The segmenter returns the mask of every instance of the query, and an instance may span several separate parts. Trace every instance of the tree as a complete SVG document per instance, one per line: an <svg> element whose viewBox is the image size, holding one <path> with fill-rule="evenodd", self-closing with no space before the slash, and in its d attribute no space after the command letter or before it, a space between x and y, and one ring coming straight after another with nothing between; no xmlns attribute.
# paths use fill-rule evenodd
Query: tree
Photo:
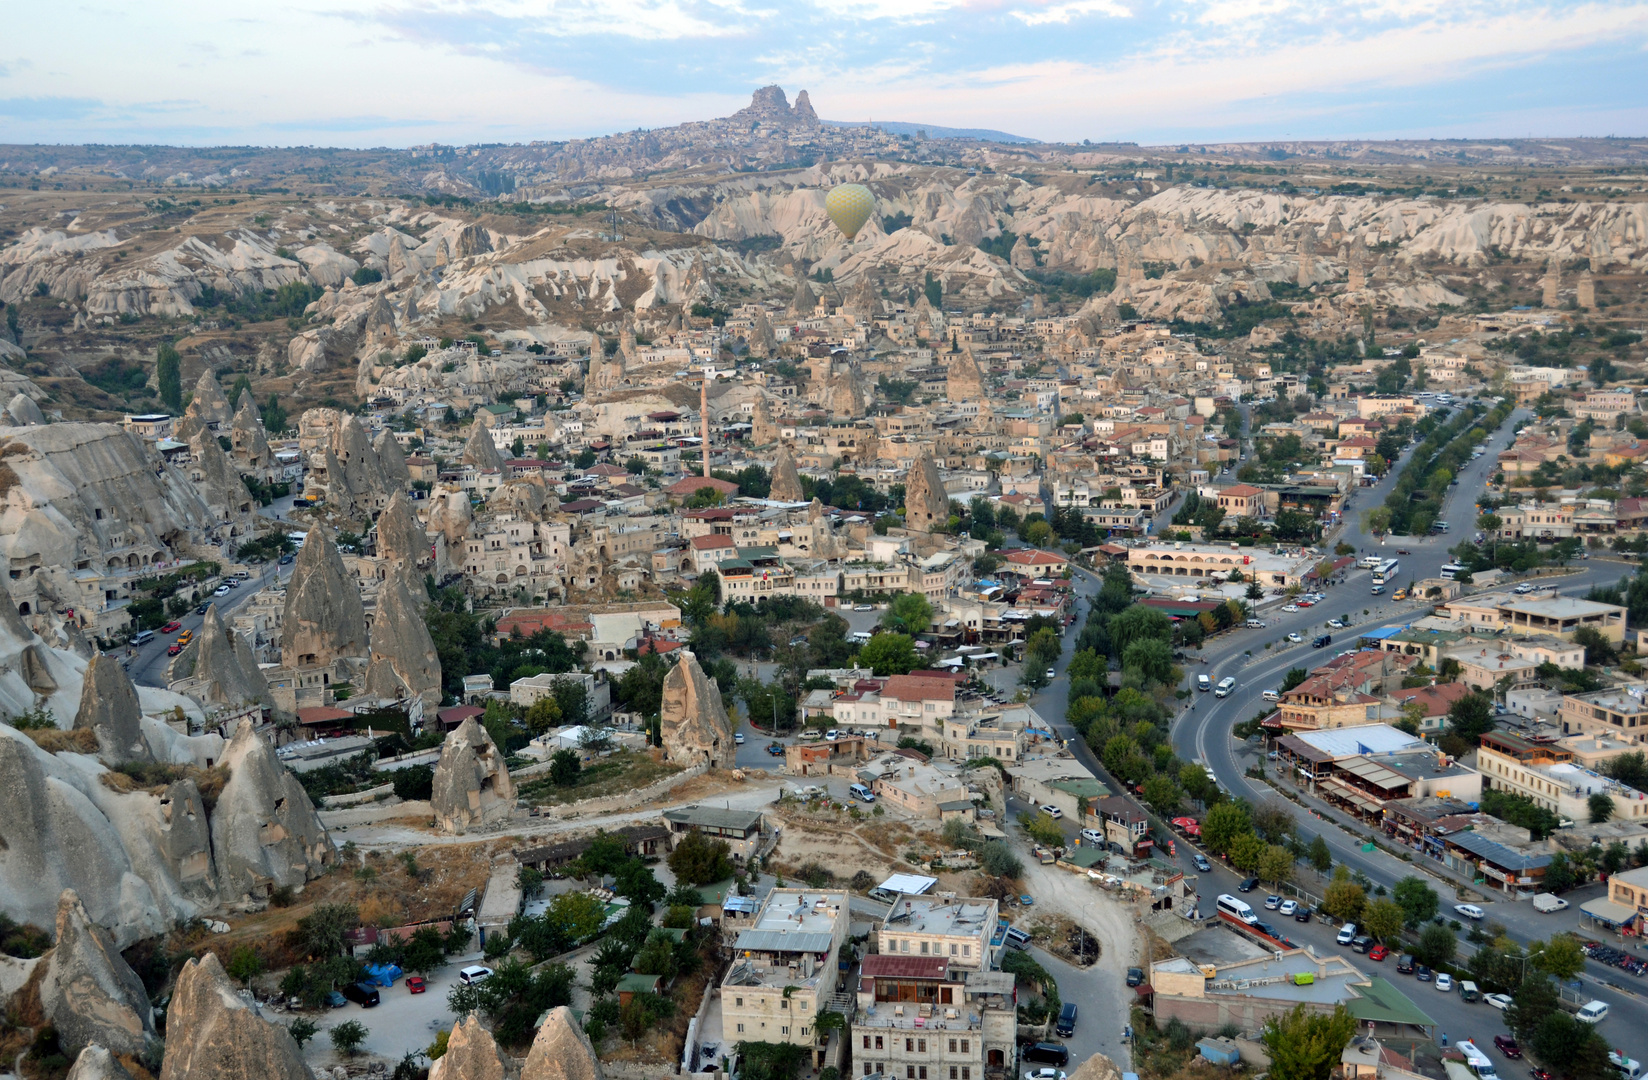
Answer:
<svg viewBox="0 0 1648 1080"><path fill-rule="evenodd" d="M1171 642L1173 635L1173 626L1168 616L1158 609L1136 604L1120 612L1109 621L1108 630L1115 656L1125 656L1128 646L1137 640L1153 638Z"/></svg>
<svg viewBox="0 0 1648 1080"><path fill-rule="evenodd" d="M1363 908L1360 924L1369 934L1381 941L1387 941L1395 937L1401 930L1404 923L1405 911L1394 899L1380 898L1367 903Z"/></svg>
<svg viewBox="0 0 1648 1080"><path fill-rule="evenodd" d="M1514 1036L1520 1040L1529 1041L1545 1017L1559 1010L1559 996L1555 985L1543 975L1535 974L1523 980L1514 992L1512 1005L1506 1010L1505 1023Z"/></svg>
<svg viewBox="0 0 1648 1080"><path fill-rule="evenodd" d="M1171 643L1161 638L1145 638L1130 642L1123 656L1123 669L1136 671L1148 681L1161 685L1171 685L1174 681L1173 653Z"/></svg>
<svg viewBox="0 0 1648 1080"><path fill-rule="evenodd" d="M1462 697L1450 707L1448 715L1449 733L1474 745L1481 736L1493 730L1494 726L1492 700L1486 695L1479 692L1473 692Z"/></svg>
<svg viewBox="0 0 1648 1080"><path fill-rule="evenodd" d="M1260 878L1280 886L1288 882L1292 877L1294 860L1288 849L1279 845L1272 844L1265 847L1259 859L1257 873Z"/></svg>
<svg viewBox="0 0 1648 1080"><path fill-rule="evenodd" d="M668 865L678 880L691 885L707 885L732 877L733 869L730 857L730 846L724 841L707 837L693 830L685 835L668 858Z"/></svg>
<svg viewBox="0 0 1648 1080"><path fill-rule="evenodd" d="M1143 783L1143 799L1159 814L1165 817L1171 817L1178 813L1181 803L1181 793L1177 785L1168 776L1154 775Z"/></svg>
<svg viewBox="0 0 1648 1080"><path fill-rule="evenodd" d="M427 974L442 965L445 960L445 940L439 929L433 926L425 926L418 929L406 943L401 963L402 967L416 974ZM523 866L521 870L531 869Z"/></svg>
<svg viewBox="0 0 1648 1080"><path fill-rule="evenodd" d="M1621 1075L1610 1063L1607 1043L1593 1025L1583 1022L1565 1012L1557 1011L1545 1015L1528 1039L1528 1048L1539 1060L1572 1080L1603 1080Z"/></svg>
<svg viewBox="0 0 1648 1080"><path fill-rule="evenodd" d="M1035 817L1024 823L1027 832L1033 840L1046 847L1056 847L1064 844L1064 836L1056 821L1046 811L1039 811Z"/></svg>
<svg viewBox="0 0 1648 1080"><path fill-rule="evenodd" d="M315 1023L307 1017L297 1016L288 1026L288 1031L300 1049L318 1033L319 1029Z"/></svg>
<svg viewBox="0 0 1648 1080"><path fill-rule="evenodd" d="M1458 941L1455 933L1443 924L1431 923L1424 927L1414 948L1414 954L1422 962L1434 967L1451 963L1457 951Z"/></svg>
<svg viewBox="0 0 1648 1080"><path fill-rule="evenodd" d="M231 953L226 972L230 977L249 986L251 980L264 970L263 959L249 946L242 945L235 948Z"/></svg>
<svg viewBox="0 0 1648 1080"><path fill-rule="evenodd" d="M1439 909L1440 900L1438 894L1422 879L1410 875L1398 881L1393 889L1393 898L1403 911L1404 923L1409 929L1416 929L1433 918Z"/></svg>
<svg viewBox="0 0 1648 1080"><path fill-rule="evenodd" d="M1221 803L1210 809L1202 824L1202 839L1212 851L1218 854L1227 854L1237 836L1251 834L1252 828L1247 806L1241 802Z"/></svg>
<svg viewBox="0 0 1648 1080"><path fill-rule="evenodd" d="M346 935L359 924L358 910L354 904L321 904L308 916L299 921L295 932L300 946L308 955L319 959L343 954L347 944Z"/></svg>
<svg viewBox="0 0 1648 1080"><path fill-rule="evenodd" d="M1323 1014L1310 1011L1301 1003L1285 1014L1271 1016L1265 1023L1261 1038L1271 1059L1268 1075L1275 1080L1328 1080L1339 1064L1345 1047L1356 1032L1356 1021L1343 1005L1336 1005L1331 1013Z"/></svg>
<svg viewBox="0 0 1648 1080"><path fill-rule="evenodd" d="M1253 873L1257 870L1265 848L1263 843L1253 832L1245 832L1235 837L1230 846L1228 856L1232 866L1244 873Z"/></svg>
<svg viewBox="0 0 1648 1080"><path fill-rule="evenodd" d="M358 1020L349 1020L335 1026L330 1032L329 1037L334 1049L347 1056L354 1056L369 1036L369 1030Z"/></svg>
<svg viewBox="0 0 1648 1080"><path fill-rule="evenodd" d="M902 593L894 599L882 621L885 628L913 636L923 633L930 626L933 612L931 604L925 595L918 593Z"/></svg>
<svg viewBox="0 0 1648 1080"><path fill-rule="evenodd" d="M919 662L912 639L907 635L899 633L882 633L876 635L859 650L858 664L869 667L878 676L907 674L916 668Z"/></svg>
<svg viewBox="0 0 1648 1080"><path fill-rule="evenodd" d="M1605 793L1598 792L1590 795L1587 802L1590 818L1590 823L1597 824L1607 822L1614 814L1614 804L1612 798Z"/></svg>
<svg viewBox="0 0 1648 1080"><path fill-rule="evenodd" d="M1029 523L1024 529L1021 535L1025 541L1033 546L1040 547L1045 546L1052 537L1053 533L1050 525L1044 519Z"/></svg>
<svg viewBox="0 0 1648 1080"><path fill-rule="evenodd" d="M161 401L174 412L179 412L183 409L181 378L181 362L179 352L170 343L161 343L156 354L156 369L157 391Z"/></svg>
<svg viewBox="0 0 1648 1080"><path fill-rule="evenodd" d="M1326 875L1332 867L1332 856L1328 845L1322 835L1317 835L1312 840L1308 848L1308 857L1314 869L1320 874Z"/></svg>
<svg viewBox="0 0 1648 1080"><path fill-rule="evenodd" d="M1584 969L1585 956L1577 940L1569 934L1556 934L1541 948L1532 947L1531 963L1540 971L1564 982L1574 979Z"/></svg>
<svg viewBox="0 0 1648 1080"><path fill-rule="evenodd" d="M552 757L549 771L551 782L560 787L571 787L577 784L581 771L581 763L576 751L569 748L557 751Z"/></svg>
<svg viewBox="0 0 1648 1080"><path fill-rule="evenodd" d="M980 865L984 872L992 877L1016 879L1022 876L1023 870L1022 863L1009 845L1005 841L994 840L985 844L980 853Z"/></svg>
<svg viewBox="0 0 1648 1080"><path fill-rule="evenodd" d="M1363 887L1351 880L1348 870L1342 865L1336 868L1333 878L1325 890L1323 905L1330 914L1343 921L1354 921L1359 917L1366 901L1366 895Z"/></svg>

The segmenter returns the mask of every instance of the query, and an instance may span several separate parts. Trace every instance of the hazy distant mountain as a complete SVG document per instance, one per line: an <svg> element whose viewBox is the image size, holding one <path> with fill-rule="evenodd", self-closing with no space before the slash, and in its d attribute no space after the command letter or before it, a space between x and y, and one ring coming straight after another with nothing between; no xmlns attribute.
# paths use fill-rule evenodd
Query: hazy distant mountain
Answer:
<svg viewBox="0 0 1648 1080"><path fill-rule="evenodd" d="M992 129L968 128L954 128L935 125L889 121L854 122L822 120L822 125L840 127L860 127L868 125L894 135L915 135L919 132L925 132L927 137L937 139L949 138L982 140L1009 143L1034 143L1038 140Z"/></svg>

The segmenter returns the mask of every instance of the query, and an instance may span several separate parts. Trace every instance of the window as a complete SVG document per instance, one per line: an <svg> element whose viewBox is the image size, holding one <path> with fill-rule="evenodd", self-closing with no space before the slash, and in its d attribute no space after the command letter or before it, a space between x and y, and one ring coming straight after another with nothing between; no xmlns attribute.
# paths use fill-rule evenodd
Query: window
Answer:
<svg viewBox="0 0 1648 1080"><path fill-rule="evenodd" d="M789 999L780 999L780 1005L781 1009L788 1010L790 1004Z"/></svg>
<svg viewBox="0 0 1648 1080"><path fill-rule="evenodd" d="M970 1075L970 1067L964 1065L961 1070L962 1074L962 1080L971 1080Z"/></svg>
<svg viewBox="0 0 1648 1080"><path fill-rule="evenodd" d="M951 943L949 947L949 953L952 957L958 955L958 947L956 943Z"/></svg>
<svg viewBox="0 0 1648 1080"><path fill-rule="evenodd" d="M862 1049L871 1049L871 1037L866 1033L862 1038Z"/></svg>
<svg viewBox="0 0 1648 1080"><path fill-rule="evenodd" d="M971 953L971 949L970 945L962 945L962 955L965 957L970 957Z"/></svg>
<svg viewBox="0 0 1648 1080"><path fill-rule="evenodd" d="M915 1080L915 1067L907 1064L906 1069L906 1076L907 1080Z"/></svg>
<svg viewBox="0 0 1648 1080"><path fill-rule="evenodd" d="M913 1038L907 1038L905 1040L905 1053L914 1053L914 1042Z"/></svg>
<svg viewBox="0 0 1648 1080"><path fill-rule="evenodd" d="M950 1080L958 1080L958 1068L952 1065L949 1069L949 1074Z"/></svg>
<svg viewBox="0 0 1648 1080"><path fill-rule="evenodd" d="M948 1040L948 1048L950 1053L955 1053L957 1050L957 1040L953 1038Z"/></svg>
<svg viewBox="0 0 1648 1080"><path fill-rule="evenodd" d="M921 1053L926 1053L927 1049L926 1040L923 1038L918 1040L917 1050Z"/></svg>
<svg viewBox="0 0 1648 1080"><path fill-rule="evenodd" d="M875 1035L874 1048L880 1050L884 1048L883 1043L883 1037L880 1035Z"/></svg>
<svg viewBox="0 0 1648 1080"><path fill-rule="evenodd" d="M864 1075L869 1076L874 1074L874 1064L868 1061L864 1061Z"/></svg>
<svg viewBox="0 0 1648 1080"><path fill-rule="evenodd" d="M963 1039L961 1043L961 1053L970 1053L970 1040Z"/></svg>
<svg viewBox="0 0 1648 1080"><path fill-rule="evenodd" d="M743 1007L744 1002L742 997L735 997L735 1007Z"/></svg>
<svg viewBox="0 0 1648 1080"><path fill-rule="evenodd" d="M745 1025L741 1022L736 1025L738 1033L743 1033L745 1030Z"/></svg>
<svg viewBox="0 0 1648 1080"><path fill-rule="evenodd" d="M908 939L902 939L899 943L899 952L908 953L910 943Z"/></svg>
<svg viewBox="0 0 1648 1080"><path fill-rule="evenodd" d="M920 1080L927 1080L928 1071L927 1066L919 1066L919 1076Z"/></svg>
<svg viewBox="0 0 1648 1080"><path fill-rule="evenodd" d="M799 1033L801 1037L806 1038L809 1036L809 1029L804 1026Z"/></svg>
<svg viewBox="0 0 1648 1080"><path fill-rule="evenodd" d="M788 1035L790 1032L789 1026L781 1026L781 1035Z"/></svg>
<svg viewBox="0 0 1648 1080"><path fill-rule="evenodd" d="M920 944L920 954L925 955L929 954L929 943L923 940Z"/></svg>

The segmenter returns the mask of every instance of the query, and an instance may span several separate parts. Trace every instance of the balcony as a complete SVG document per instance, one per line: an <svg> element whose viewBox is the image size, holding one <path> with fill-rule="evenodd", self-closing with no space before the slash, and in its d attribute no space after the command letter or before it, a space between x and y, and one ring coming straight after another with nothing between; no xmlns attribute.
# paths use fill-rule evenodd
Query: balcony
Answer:
<svg viewBox="0 0 1648 1080"><path fill-rule="evenodd" d="M976 1032L982 1029L983 1014L974 1008L964 1007L918 1005L914 1003L902 1004L883 1002L859 1008L853 1020L854 1027L907 1031Z"/></svg>

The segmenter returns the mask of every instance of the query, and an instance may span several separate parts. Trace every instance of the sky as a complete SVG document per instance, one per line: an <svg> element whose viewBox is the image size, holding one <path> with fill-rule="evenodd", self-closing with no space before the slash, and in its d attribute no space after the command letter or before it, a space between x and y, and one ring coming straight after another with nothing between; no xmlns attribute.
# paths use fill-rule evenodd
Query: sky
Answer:
<svg viewBox="0 0 1648 1080"><path fill-rule="evenodd" d="M214 0L145 0L141 3L14 3L0 3L0 142L375 146L509 142L589 136L728 115L766 83L808 92L819 115L834 121L888 120L1002 130L1043 140L1172 143L1294 139L1648 135L1648 0L1548 3L1513 0L491 0Z"/></svg>

